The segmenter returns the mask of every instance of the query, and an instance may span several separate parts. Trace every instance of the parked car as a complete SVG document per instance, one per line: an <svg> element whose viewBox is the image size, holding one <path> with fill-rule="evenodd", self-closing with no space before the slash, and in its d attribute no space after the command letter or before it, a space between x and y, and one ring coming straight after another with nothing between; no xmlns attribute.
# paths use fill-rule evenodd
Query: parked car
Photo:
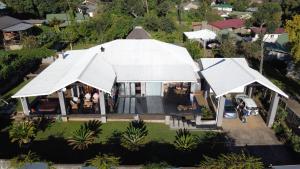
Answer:
<svg viewBox="0 0 300 169"><path fill-rule="evenodd" d="M233 119L237 118L237 112L235 106L233 104L232 100L226 99L225 101L224 114L224 118Z"/></svg>
<svg viewBox="0 0 300 169"><path fill-rule="evenodd" d="M244 94L238 94L237 96L236 94L235 101L238 103L236 104L241 104L239 103L244 102L245 105L243 110L244 112L244 114L251 115L257 115L259 114L259 110L254 100L248 96Z"/></svg>

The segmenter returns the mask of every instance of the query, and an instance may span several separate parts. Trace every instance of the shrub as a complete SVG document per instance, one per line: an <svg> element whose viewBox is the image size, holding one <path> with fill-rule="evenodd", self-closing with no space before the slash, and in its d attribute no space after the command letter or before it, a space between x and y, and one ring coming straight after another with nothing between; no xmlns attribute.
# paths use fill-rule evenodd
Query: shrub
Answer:
<svg viewBox="0 0 300 169"><path fill-rule="evenodd" d="M135 120L131 122L122 135L121 141L121 145L131 151L137 151L141 148L140 147L144 145L144 143L145 139L148 134L148 131L146 126L144 122Z"/></svg>
<svg viewBox="0 0 300 169"><path fill-rule="evenodd" d="M202 107L201 110L202 119L213 119L214 118L214 114L210 109L206 107Z"/></svg>
<svg viewBox="0 0 300 169"><path fill-rule="evenodd" d="M73 149L84 150L86 150L87 149L89 145L93 144L94 140L95 140L94 133L95 132L93 132L87 128L83 126L82 125L79 129L72 133L72 138L71 136L68 140L70 146L73 146Z"/></svg>
<svg viewBox="0 0 300 169"><path fill-rule="evenodd" d="M36 136L36 128L33 122L29 121L24 121L20 122L16 122L10 127L9 132L9 136L11 140L11 142L17 142L20 148L21 147L25 144L25 145L30 143Z"/></svg>
<svg viewBox="0 0 300 169"><path fill-rule="evenodd" d="M201 59L199 58L203 57L203 52L199 45L199 43L195 41L190 41L185 43L185 47L186 47L188 51L191 55L193 59Z"/></svg>
<svg viewBox="0 0 300 169"><path fill-rule="evenodd" d="M18 156L11 159L10 162L10 167L13 168L20 168L24 166L24 165L28 163L32 163L40 161L39 155L38 157L37 154L30 151L26 154L24 154L18 155Z"/></svg>
<svg viewBox="0 0 300 169"><path fill-rule="evenodd" d="M161 162L159 163L150 163L143 166L142 169L161 169L172 168L165 162Z"/></svg>
<svg viewBox="0 0 300 169"><path fill-rule="evenodd" d="M190 131L184 128L185 129L180 129L176 131L176 134L174 144L176 148L177 149L181 151L190 151L196 148L197 146L197 141L196 137L191 134Z"/></svg>
<svg viewBox="0 0 300 169"><path fill-rule="evenodd" d="M291 143L292 147L295 152L300 153L300 137L294 134L295 135L291 136Z"/></svg>
<svg viewBox="0 0 300 169"><path fill-rule="evenodd" d="M119 157L116 157L104 154L100 154L98 155L94 158L89 160L84 164L87 166L92 166L97 168L98 169L111 169L117 167L119 164Z"/></svg>
<svg viewBox="0 0 300 169"><path fill-rule="evenodd" d="M84 127L89 130L93 132L93 136L95 137L99 137L99 136L102 132L101 125L102 127L102 125L101 121L97 120L91 120L89 121L84 123Z"/></svg>
<svg viewBox="0 0 300 169"><path fill-rule="evenodd" d="M260 158L258 158L251 156L247 155L242 152L241 154L237 154L233 153L229 154L222 154L216 159L205 156L204 157L204 161L202 162L201 163L199 167L201 169L229 169L227 168L234 169L262 169L264 168L263 163L262 163Z"/></svg>

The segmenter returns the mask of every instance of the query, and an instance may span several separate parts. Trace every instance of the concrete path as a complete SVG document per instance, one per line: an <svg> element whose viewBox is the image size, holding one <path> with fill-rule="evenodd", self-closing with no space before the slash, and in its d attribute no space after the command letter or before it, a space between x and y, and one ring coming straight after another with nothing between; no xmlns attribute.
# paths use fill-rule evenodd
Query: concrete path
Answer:
<svg viewBox="0 0 300 169"><path fill-rule="evenodd" d="M242 150L251 154L258 157L262 158L263 162L266 164L280 165L287 164L296 164L298 159L295 159L289 149L281 142L277 138L273 130L267 127L261 116L251 116L247 118L247 123L243 123L238 119L223 119L223 129L228 135L232 140L231 146L232 150L238 152Z"/></svg>
<svg viewBox="0 0 300 169"><path fill-rule="evenodd" d="M234 144L235 146L256 145L282 145L282 143L276 138L275 134L272 129L268 128L263 120L260 116L249 116L247 119L247 123L242 123L239 118L235 119L224 119L223 121L223 125L222 125L225 132L228 132L229 136L234 140Z"/></svg>

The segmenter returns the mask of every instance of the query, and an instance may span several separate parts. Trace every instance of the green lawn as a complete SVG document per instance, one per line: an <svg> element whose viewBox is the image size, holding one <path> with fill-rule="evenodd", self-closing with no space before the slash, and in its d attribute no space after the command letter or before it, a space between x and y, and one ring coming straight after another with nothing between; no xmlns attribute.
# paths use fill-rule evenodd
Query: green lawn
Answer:
<svg viewBox="0 0 300 169"><path fill-rule="evenodd" d="M55 122L50 125L45 131L40 131L38 132L36 140L44 140L48 139L49 136L62 137L66 138L70 137L72 132L79 128L81 124L85 123L83 122ZM147 141L171 142L173 142L176 131L174 130L170 130L168 126L164 124L154 123L146 123L148 128L149 134L147 137ZM111 137L114 131L116 131L121 132L125 130L128 125L128 122L109 122L102 125L102 133L97 141L98 142L104 142L109 138ZM204 134L208 132L200 131L192 131L193 134L201 136L206 135Z"/></svg>

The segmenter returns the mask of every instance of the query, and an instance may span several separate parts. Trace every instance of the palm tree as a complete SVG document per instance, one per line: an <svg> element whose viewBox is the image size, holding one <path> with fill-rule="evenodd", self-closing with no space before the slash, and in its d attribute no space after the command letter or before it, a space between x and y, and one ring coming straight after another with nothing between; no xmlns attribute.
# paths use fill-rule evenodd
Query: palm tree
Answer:
<svg viewBox="0 0 300 169"><path fill-rule="evenodd" d="M10 127L9 132L9 136L11 140L12 143L17 142L20 148L21 147L25 144L28 144L35 138L36 134L36 128L33 122L29 121L24 121L20 122L16 122Z"/></svg>
<svg viewBox="0 0 300 169"><path fill-rule="evenodd" d="M225 155L226 154L222 154L216 159L205 156L204 155L205 161L201 162L200 166L198 167L201 169L229 169L227 168L236 169L262 169L264 168L263 163L262 163L260 158L258 158L244 154L244 152L240 153L242 154L237 154L233 153Z"/></svg>
<svg viewBox="0 0 300 169"><path fill-rule="evenodd" d="M94 137L99 137L99 136L102 132L101 125L102 127L102 125L101 121L97 120L91 120L89 121L84 123L84 127L89 130L93 132L94 136L93 134Z"/></svg>
<svg viewBox="0 0 300 169"><path fill-rule="evenodd" d="M122 134L121 143L122 146L130 150L131 151L138 151L140 147L144 144L145 138L148 134L148 131L146 126L144 122L139 120L134 120L136 121L132 121L126 129L126 131Z"/></svg>
<svg viewBox="0 0 300 169"><path fill-rule="evenodd" d="M179 129L176 133L174 144L177 149L183 151L190 151L196 148L197 146L197 141L196 137L191 134L190 131L184 128L185 129Z"/></svg>
<svg viewBox="0 0 300 169"><path fill-rule="evenodd" d="M116 157L104 154L102 155L100 154L98 155L94 158L87 161L85 165L90 166L96 167L98 169L109 169L117 167L119 164L119 157Z"/></svg>
<svg viewBox="0 0 300 169"><path fill-rule="evenodd" d="M82 125L79 129L73 132L72 137L71 136L68 140L69 145L74 147L72 148L74 149L83 150L87 149L89 145L93 144L93 143L95 139L94 135L95 135L93 131L90 130Z"/></svg>

